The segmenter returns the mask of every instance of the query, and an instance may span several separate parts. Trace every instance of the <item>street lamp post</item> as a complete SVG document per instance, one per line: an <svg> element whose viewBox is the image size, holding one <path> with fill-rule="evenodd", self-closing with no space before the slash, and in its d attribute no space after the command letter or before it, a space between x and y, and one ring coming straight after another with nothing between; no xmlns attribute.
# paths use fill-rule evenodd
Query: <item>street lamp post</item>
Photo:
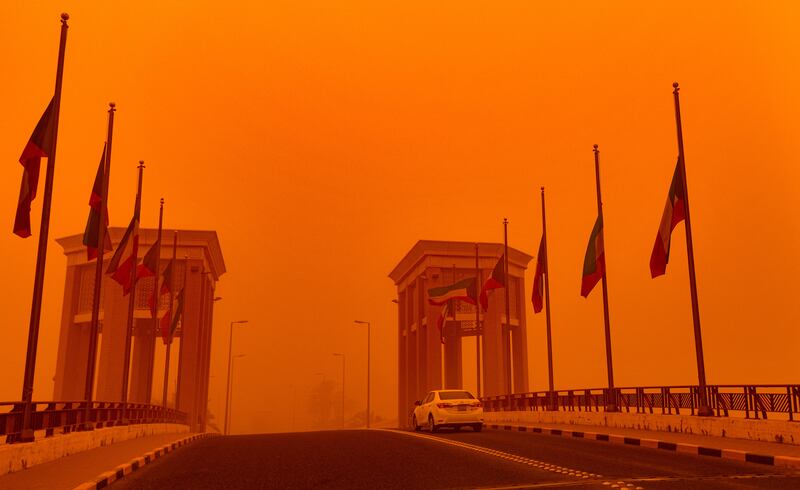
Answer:
<svg viewBox="0 0 800 490"><path fill-rule="evenodd" d="M333 356L337 356L342 358L342 390L341 405L342 403L341 410L341 420L342 430L345 426L345 414L344 416L345 408L345 360L346 356L342 353L333 353Z"/></svg>
<svg viewBox="0 0 800 490"><path fill-rule="evenodd" d="M224 434L228 436L229 430L229 411L230 403L231 381L232 357L232 338L233 326L236 324L243 324L248 322L248 320L243 320L239 321L232 321L230 325L229 344L228 371L227 375L226 394L225 417L224 430Z"/></svg>
<svg viewBox="0 0 800 490"><path fill-rule="evenodd" d="M229 423L230 426L232 426L232 417L233 387L233 374L231 374L231 378L230 385L231 383L230 392L230 413L231 411L230 417L231 421ZM231 367L231 372L233 372L234 363L235 359L245 357L245 354L239 354L235 356L234 356L232 360Z"/></svg>
<svg viewBox="0 0 800 490"><path fill-rule="evenodd" d="M367 410L365 420L366 418L366 428L370 429L370 337L371 325L369 321L354 320L355 324L366 324L368 333L367 338Z"/></svg>

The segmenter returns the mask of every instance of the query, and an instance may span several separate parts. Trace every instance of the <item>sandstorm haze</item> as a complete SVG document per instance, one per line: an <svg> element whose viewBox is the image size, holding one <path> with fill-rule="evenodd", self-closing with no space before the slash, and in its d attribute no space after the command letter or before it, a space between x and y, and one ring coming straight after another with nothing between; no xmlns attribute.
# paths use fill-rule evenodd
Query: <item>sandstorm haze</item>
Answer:
<svg viewBox="0 0 800 490"><path fill-rule="evenodd" d="M52 238L83 232L88 199L105 134L107 103L117 102L109 203L112 226L126 226L132 212L137 162L145 159L142 227L156 227L159 197L165 198L165 228L217 230L228 270L218 283L212 350L210 410L222 418L229 321L248 319L247 326L236 326L236 372L233 432L279 431L315 428L316 407L330 399L333 422L338 422L342 352L347 356L346 418L364 410L366 330L353 319L372 321L373 412L390 423L396 419L397 355L395 289L386 275L418 239L502 241L502 218L509 218L510 245L534 255L541 232L538 187L547 187L548 234L556 389L594 387L606 383L601 297L579 297L583 251L596 216L592 144L600 144L611 323L617 386L696 383L683 224L676 229L667 276L651 281L647 264L677 156L671 82L680 81L687 166L708 383L787 383L798 379L800 242L800 164L796 142L800 129L800 38L796 33L800 9L794 2L675 2L658 6L632 2L600 4L435 2L251 2L112 5L45 1L5 5L0 27L3 116L0 122L0 210L7 227L0 237L5 273L0 288L5 319L0 354L0 399L19 400L42 197L33 206L34 237L22 241L11 232L21 173L18 156L52 93L60 11L70 13L51 232ZM66 262L59 246L50 241L34 399L51 399ZM531 389L546 388L544 317L527 310ZM465 356L465 382L474 384L473 356ZM534 271L527 270L526 298Z"/></svg>

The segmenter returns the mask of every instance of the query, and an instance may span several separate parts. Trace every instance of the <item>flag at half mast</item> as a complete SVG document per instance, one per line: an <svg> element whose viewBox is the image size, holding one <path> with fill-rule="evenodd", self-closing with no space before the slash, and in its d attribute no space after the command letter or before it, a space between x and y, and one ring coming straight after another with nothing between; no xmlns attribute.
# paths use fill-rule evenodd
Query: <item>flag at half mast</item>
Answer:
<svg viewBox="0 0 800 490"><path fill-rule="evenodd" d="M602 216L598 216L590 236L585 255L583 269L581 289L581 295L587 298L597 283L601 280L605 273L604 240L603 225Z"/></svg>
<svg viewBox="0 0 800 490"><path fill-rule="evenodd" d="M109 263L106 273L111 275L112 278L123 287L123 294L126 295L130 292L132 286L131 281L132 280L131 273L134 266L134 257L138 257L139 225L138 207L118 247Z"/></svg>
<svg viewBox="0 0 800 490"><path fill-rule="evenodd" d="M90 209L83 238L83 243L87 248L87 259L92 260L98 256L101 206L105 206L104 233L104 252L113 250L111 239L108 230L109 219L107 206L103 205L102 190L105 168L106 144L104 146L102 155L90 196L89 203Z"/></svg>
<svg viewBox="0 0 800 490"><path fill-rule="evenodd" d="M650 269L652 278L665 274L667 264L669 260L669 255L671 243L671 235L672 231L679 223L685 219L685 194L683 184L684 179L681 170L680 159L675 168L666 203L654 245L650 260Z"/></svg>
<svg viewBox="0 0 800 490"><path fill-rule="evenodd" d="M480 303L483 310L488 310L488 291L506 287L505 270L505 255L502 255L496 264L489 278L485 281L480 294Z"/></svg>
<svg viewBox="0 0 800 490"><path fill-rule="evenodd" d="M544 276L547 272L547 267L545 249L545 238L543 233L537 255L537 261L533 284L532 298L531 299L534 309L534 313L538 313L542 311L544 300Z"/></svg>
<svg viewBox="0 0 800 490"><path fill-rule="evenodd" d="M173 304L161 319L160 324L161 333L163 342L165 345L170 343L173 337L179 321L182 317L183 313L185 300L184 295L185 288L182 288L177 295L177 305L174 316L171 315Z"/></svg>
<svg viewBox="0 0 800 490"><path fill-rule="evenodd" d="M54 99L52 99L37 124L19 159L24 169L21 184L13 231L13 232L24 239L31 235L30 211L32 202L36 197L42 157L50 158L53 150L53 141L55 134L53 111Z"/></svg>
<svg viewBox="0 0 800 490"><path fill-rule="evenodd" d="M450 285L428 289L429 304L434 305L441 305L452 299L456 299L464 301L470 304L476 304L477 294L476 278L472 277L468 277Z"/></svg>

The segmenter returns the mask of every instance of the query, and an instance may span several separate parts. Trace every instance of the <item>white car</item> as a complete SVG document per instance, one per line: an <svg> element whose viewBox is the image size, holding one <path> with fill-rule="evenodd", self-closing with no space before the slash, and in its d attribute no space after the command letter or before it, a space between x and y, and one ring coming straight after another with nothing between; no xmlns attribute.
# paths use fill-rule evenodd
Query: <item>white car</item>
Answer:
<svg viewBox="0 0 800 490"><path fill-rule="evenodd" d="M451 427L457 430L464 426L470 426L477 432L482 430L484 419L484 414L481 402L471 393L465 390L435 390L428 393L422 401L416 401L414 411L411 418L411 425L415 431L419 431L425 425L431 432L435 432L442 427Z"/></svg>

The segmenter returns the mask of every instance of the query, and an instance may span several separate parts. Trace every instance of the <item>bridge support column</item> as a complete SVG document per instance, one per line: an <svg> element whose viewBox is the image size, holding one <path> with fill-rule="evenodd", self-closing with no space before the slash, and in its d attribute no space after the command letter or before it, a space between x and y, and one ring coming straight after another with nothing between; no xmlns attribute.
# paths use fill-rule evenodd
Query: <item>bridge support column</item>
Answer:
<svg viewBox="0 0 800 490"><path fill-rule="evenodd" d="M152 319L148 318L139 318L134 320L134 333L132 345L130 388L130 401L140 403L149 403L152 390L152 368L155 350L155 338Z"/></svg>
<svg viewBox="0 0 800 490"><path fill-rule="evenodd" d="M444 389L459 389L463 387L462 372L463 365L462 362L462 338L457 336L450 336L445 339L444 351L445 369Z"/></svg>
<svg viewBox="0 0 800 490"><path fill-rule="evenodd" d="M74 400L82 398L84 393L82 380L85 376L86 364L86 357L83 357L83 363L81 363L81 352L85 352L88 347L88 328L82 328L82 324L74 322L74 318L79 308L78 301L78 288L76 279L80 275L78 266L69 266L67 269L64 300L62 308L62 315L56 367L56 375L54 379L54 400Z"/></svg>
<svg viewBox="0 0 800 490"><path fill-rule="evenodd" d="M101 330L99 364L97 371L96 395L95 399L101 401L116 401L121 400L122 392L122 378L127 325L128 305L128 297L124 296L120 285L106 277L103 284L103 320Z"/></svg>

